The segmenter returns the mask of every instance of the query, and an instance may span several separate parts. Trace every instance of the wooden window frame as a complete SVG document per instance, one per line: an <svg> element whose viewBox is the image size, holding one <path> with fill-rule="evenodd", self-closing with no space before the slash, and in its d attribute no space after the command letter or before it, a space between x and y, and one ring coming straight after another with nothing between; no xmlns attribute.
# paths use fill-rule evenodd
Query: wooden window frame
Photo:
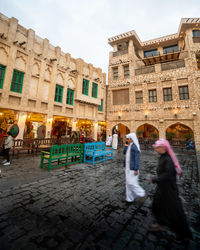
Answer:
<svg viewBox="0 0 200 250"><path fill-rule="evenodd" d="M189 100L189 90L188 85L183 85L185 86L179 86L179 96L180 100ZM186 88L187 90L185 93Z"/></svg>
<svg viewBox="0 0 200 250"><path fill-rule="evenodd" d="M122 88L124 89L120 89L112 90L112 105L129 105L130 103L130 89L128 88Z"/></svg>
<svg viewBox="0 0 200 250"><path fill-rule="evenodd" d="M118 67L114 67L113 70L113 80L118 80L119 77L118 72ZM115 70L116 70L116 71L115 72Z"/></svg>
<svg viewBox="0 0 200 250"><path fill-rule="evenodd" d="M200 38L200 30L192 30L193 38L197 37ZM198 33L198 35L195 34Z"/></svg>
<svg viewBox="0 0 200 250"><path fill-rule="evenodd" d="M170 87L166 88L163 88L163 99L165 102L170 101L174 100L173 99L172 96L172 88ZM171 90L171 93L168 92L170 92ZM166 92L167 90L167 94Z"/></svg>
<svg viewBox="0 0 200 250"><path fill-rule="evenodd" d="M158 49L156 48L157 49L148 50L144 51L144 58L155 56L159 55L158 54Z"/></svg>
<svg viewBox="0 0 200 250"><path fill-rule="evenodd" d="M63 97L63 86L56 84L55 93L54 101L60 103L62 103ZM61 94L60 92L61 89ZM60 97L60 101L59 99Z"/></svg>
<svg viewBox="0 0 200 250"><path fill-rule="evenodd" d="M175 45L167 46L163 47L163 54L166 54L175 52L179 50L178 44L173 44Z"/></svg>
<svg viewBox="0 0 200 250"><path fill-rule="evenodd" d="M129 79L130 77L130 72L129 65L125 65L123 66L124 72L124 79ZM128 70L125 69L128 68Z"/></svg>
<svg viewBox="0 0 200 250"><path fill-rule="evenodd" d="M69 88L67 90L67 97L66 104L73 106L74 96L74 90L73 90Z"/></svg>
<svg viewBox="0 0 200 250"><path fill-rule="evenodd" d="M136 90L135 95L136 104L143 104L143 91L137 91ZM140 94L142 95L138 97L137 94L141 93Z"/></svg>
<svg viewBox="0 0 200 250"><path fill-rule="evenodd" d="M155 102L157 102L157 90L155 89L151 89L153 90L149 90L149 101L150 103ZM152 96L151 94L152 92Z"/></svg>
<svg viewBox="0 0 200 250"><path fill-rule="evenodd" d="M23 81L24 77L24 73L20 71L16 70L14 70L13 73L12 80L11 84L10 91L18 93L22 93ZM19 80L20 77L21 83ZM16 76L16 80L15 78Z"/></svg>

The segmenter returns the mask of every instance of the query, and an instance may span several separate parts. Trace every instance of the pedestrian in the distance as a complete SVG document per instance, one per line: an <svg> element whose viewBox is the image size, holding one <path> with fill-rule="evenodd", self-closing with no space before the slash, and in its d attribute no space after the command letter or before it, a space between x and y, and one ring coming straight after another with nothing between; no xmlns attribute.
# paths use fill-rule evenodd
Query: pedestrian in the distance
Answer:
<svg viewBox="0 0 200 250"><path fill-rule="evenodd" d="M112 136L110 134L107 138L106 142L106 146L110 146L108 147L112 146Z"/></svg>
<svg viewBox="0 0 200 250"><path fill-rule="evenodd" d="M164 230L164 225L170 228L176 233L176 237L172 238L175 242L181 244L187 240L191 239L191 233L187 223L186 216L180 199L177 185L176 180L177 174L181 175L182 172L178 161L168 141L163 139L160 139L153 145L154 149L160 156L157 171L157 177L150 178L148 182L157 184L157 186L153 201L152 207L152 211L158 223L153 224L149 227L148 231L155 232Z"/></svg>
<svg viewBox="0 0 200 250"><path fill-rule="evenodd" d="M118 134L116 133L114 133L112 139L112 147L113 149L117 149L118 145Z"/></svg>
<svg viewBox="0 0 200 250"><path fill-rule="evenodd" d="M125 159L125 166L126 186L126 201L129 202L134 202L135 198L141 197L139 198L145 197L145 192L143 188L139 185L138 181L139 173L140 153L140 148L139 143L137 137L135 133L131 133L127 135L126 136L126 141L124 149ZM144 198L140 200L143 202Z"/></svg>
<svg viewBox="0 0 200 250"><path fill-rule="evenodd" d="M13 139L10 132L7 132L8 137L7 138L5 141L3 150L2 150L0 154L2 157L3 155L5 159L6 158L2 163L4 165L10 165L10 159L9 152L12 147L13 143Z"/></svg>

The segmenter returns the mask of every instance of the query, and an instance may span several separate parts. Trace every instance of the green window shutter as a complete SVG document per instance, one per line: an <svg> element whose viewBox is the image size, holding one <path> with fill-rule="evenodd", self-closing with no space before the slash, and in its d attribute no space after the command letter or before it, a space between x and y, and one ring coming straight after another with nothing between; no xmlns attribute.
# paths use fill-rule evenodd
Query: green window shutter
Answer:
<svg viewBox="0 0 200 250"><path fill-rule="evenodd" d="M67 95L66 104L69 104L69 89L67 89Z"/></svg>
<svg viewBox="0 0 200 250"><path fill-rule="evenodd" d="M96 99L98 96L98 85L96 85Z"/></svg>
<svg viewBox="0 0 200 250"><path fill-rule="evenodd" d="M88 95L89 83L89 81L85 79L83 79L82 90L82 94L87 95Z"/></svg>
<svg viewBox="0 0 200 250"><path fill-rule="evenodd" d="M89 80L86 85L86 95L88 95L89 85Z"/></svg>
<svg viewBox="0 0 200 250"><path fill-rule="evenodd" d="M11 86L10 90L14 92L21 93L22 93L22 89L24 76L24 73L16 70L14 70L12 79Z"/></svg>
<svg viewBox="0 0 200 250"><path fill-rule="evenodd" d="M63 95L63 87L59 85L56 85L55 94L54 102L55 101L61 103L62 103Z"/></svg>
<svg viewBox="0 0 200 250"><path fill-rule="evenodd" d="M103 99L101 99L101 104L102 105L98 106L98 111L103 111Z"/></svg>
<svg viewBox="0 0 200 250"><path fill-rule="evenodd" d="M92 86L92 97L97 98L98 85L95 83L93 83Z"/></svg>
<svg viewBox="0 0 200 250"><path fill-rule="evenodd" d="M4 78L5 74L6 66L0 65L0 89L4 88L3 87Z"/></svg>
<svg viewBox="0 0 200 250"><path fill-rule="evenodd" d="M69 105L73 105L74 91L74 90L68 88L67 93L67 104Z"/></svg>
<svg viewBox="0 0 200 250"><path fill-rule="evenodd" d="M73 105L74 95L74 90L72 90L72 98L71 105Z"/></svg>
<svg viewBox="0 0 200 250"><path fill-rule="evenodd" d="M86 93L85 92L85 79L83 79L82 88L82 94Z"/></svg>

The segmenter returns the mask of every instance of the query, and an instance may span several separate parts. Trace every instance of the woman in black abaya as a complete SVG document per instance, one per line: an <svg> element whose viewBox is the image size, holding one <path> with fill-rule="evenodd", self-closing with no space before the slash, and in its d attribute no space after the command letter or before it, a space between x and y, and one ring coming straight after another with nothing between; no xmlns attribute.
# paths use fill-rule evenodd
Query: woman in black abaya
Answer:
<svg viewBox="0 0 200 250"><path fill-rule="evenodd" d="M163 226L167 226L173 230L176 234L176 236L173 240L177 243L183 243L191 238L191 233L187 223L186 216L184 212L183 207L181 201L179 197L178 188L176 182L176 174L181 175L181 168L169 143L167 140L162 139L157 141L153 146L155 151L160 154L159 164L157 170L157 177L150 179L149 182L157 184L155 195L153 201L152 207L152 211L158 223L159 224L152 224L148 230L148 231L155 232L164 230Z"/></svg>

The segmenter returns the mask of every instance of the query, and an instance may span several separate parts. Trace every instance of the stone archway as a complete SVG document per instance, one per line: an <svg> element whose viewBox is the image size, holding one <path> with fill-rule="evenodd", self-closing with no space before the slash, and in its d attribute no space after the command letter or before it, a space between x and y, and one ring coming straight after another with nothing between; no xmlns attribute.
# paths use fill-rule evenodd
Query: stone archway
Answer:
<svg viewBox="0 0 200 250"><path fill-rule="evenodd" d="M130 129L125 125L121 123L120 123L116 125L112 128L112 133L113 135L116 131L120 137L123 138L124 138L126 134L130 133Z"/></svg>
<svg viewBox="0 0 200 250"><path fill-rule="evenodd" d="M189 127L179 122L174 124L173 124L169 126L166 130L166 138L169 139L182 140L193 139L194 141L194 135L193 130Z"/></svg>
<svg viewBox="0 0 200 250"><path fill-rule="evenodd" d="M118 135L118 140L119 146L122 146L123 144L124 139L126 134L130 133L130 129L125 125L121 123L120 123L116 125L112 128L112 135L115 133L119 134Z"/></svg>
<svg viewBox="0 0 200 250"><path fill-rule="evenodd" d="M157 128L150 124L146 123L142 125L137 128L136 133L139 138L150 139L158 139L159 137L159 132Z"/></svg>

